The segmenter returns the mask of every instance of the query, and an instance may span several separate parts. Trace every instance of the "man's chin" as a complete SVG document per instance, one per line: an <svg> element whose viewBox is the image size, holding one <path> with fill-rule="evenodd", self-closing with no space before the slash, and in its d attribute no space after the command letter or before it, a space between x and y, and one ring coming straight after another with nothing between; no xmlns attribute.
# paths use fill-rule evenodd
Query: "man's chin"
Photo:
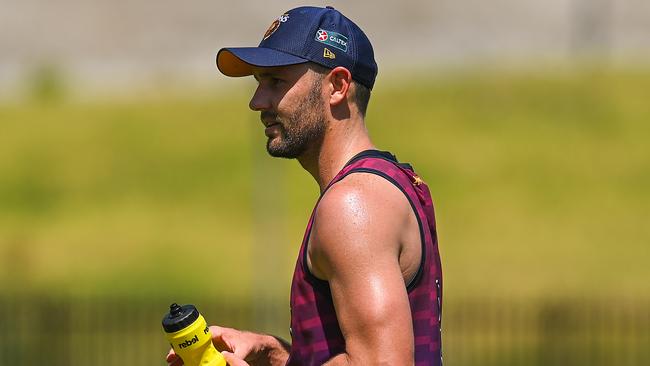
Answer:
<svg viewBox="0 0 650 366"><path fill-rule="evenodd" d="M300 156L300 153L286 146L279 146L273 143L276 138L269 138L267 145L267 151L270 156L274 157L290 159L294 159Z"/></svg>
<svg viewBox="0 0 650 366"><path fill-rule="evenodd" d="M269 155L276 158L293 159L299 157L293 154L289 154L283 151L269 150L267 148L267 153L268 151Z"/></svg>

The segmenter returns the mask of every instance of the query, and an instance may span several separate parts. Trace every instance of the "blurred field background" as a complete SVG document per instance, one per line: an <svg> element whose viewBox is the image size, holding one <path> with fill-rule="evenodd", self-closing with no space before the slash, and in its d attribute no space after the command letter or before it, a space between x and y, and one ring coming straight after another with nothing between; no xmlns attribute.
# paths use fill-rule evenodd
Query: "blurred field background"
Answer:
<svg viewBox="0 0 650 366"><path fill-rule="evenodd" d="M246 108L255 83L252 79L231 80L215 73L214 54L221 46L255 44L273 18L299 3L287 0L269 4L204 2L188 5L149 2L111 3L107 1L44 3L33 0L16 3L0 2L0 155L0 365L162 365L167 346L159 323L171 302L195 303L210 322L288 336L288 292L295 256L319 188L295 161L271 159L264 150L265 137L257 115ZM380 75L370 103L367 121L376 145L413 164L431 188L437 212L445 278L444 351L447 365L645 365L650 363L650 75L650 5L640 0L521 2L502 0L489 5L465 1L408 1L402 4L329 1L365 28L376 49Z"/></svg>

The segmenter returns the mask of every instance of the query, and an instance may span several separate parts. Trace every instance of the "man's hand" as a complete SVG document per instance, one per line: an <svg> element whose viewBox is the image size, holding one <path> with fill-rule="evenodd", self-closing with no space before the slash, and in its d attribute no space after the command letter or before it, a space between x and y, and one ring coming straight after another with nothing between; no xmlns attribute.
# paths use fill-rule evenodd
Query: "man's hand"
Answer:
<svg viewBox="0 0 650 366"><path fill-rule="evenodd" d="M183 365L183 362L181 358L177 355L175 353L171 348L166 357L166 360L168 364L168 366L178 366Z"/></svg>
<svg viewBox="0 0 650 366"><path fill-rule="evenodd" d="M236 356L232 353L223 350L222 354L224 357L226 361L229 366L250 366L247 362Z"/></svg>
<svg viewBox="0 0 650 366"><path fill-rule="evenodd" d="M226 361L229 366L251 366L247 362L238 357L233 353L226 351L222 351L222 355ZM181 359L171 351L170 352L167 357L167 361L169 362L169 365L175 366L183 364Z"/></svg>
<svg viewBox="0 0 650 366"><path fill-rule="evenodd" d="M229 362L230 366L245 365L266 366L283 365L288 357L289 345L279 339L272 336L237 330L237 329L215 326L210 326L210 330L215 348L232 359L234 363ZM178 366L183 365L182 360L171 349L166 358L169 366Z"/></svg>
<svg viewBox="0 0 650 366"><path fill-rule="evenodd" d="M220 351L227 351L231 353L236 357L249 362L256 364L263 356L265 336L263 335L250 332L242 331L236 329L216 326L210 326L210 330L215 347Z"/></svg>

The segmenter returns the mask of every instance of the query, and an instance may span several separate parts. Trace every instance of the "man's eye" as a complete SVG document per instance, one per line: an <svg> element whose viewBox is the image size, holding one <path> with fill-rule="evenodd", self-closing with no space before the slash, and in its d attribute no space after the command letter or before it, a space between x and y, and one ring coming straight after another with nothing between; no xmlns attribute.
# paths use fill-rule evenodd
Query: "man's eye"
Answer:
<svg viewBox="0 0 650 366"><path fill-rule="evenodd" d="M257 78L256 78L258 85L265 85L269 87L275 87L279 84L283 82L283 79L275 77L267 76L269 77Z"/></svg>

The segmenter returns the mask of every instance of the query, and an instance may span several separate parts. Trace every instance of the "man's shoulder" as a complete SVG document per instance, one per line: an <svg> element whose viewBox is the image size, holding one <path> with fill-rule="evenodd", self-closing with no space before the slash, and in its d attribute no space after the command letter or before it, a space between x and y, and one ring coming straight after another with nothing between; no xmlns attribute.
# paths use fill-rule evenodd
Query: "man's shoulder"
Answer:
<svg viewBox="0 0 650 366"><path fill-rule="evenodd" d="M355 172L334 184L325 192L316 209L314 225L318 234L322 234L334 231L341 233L346 232L350 235L368 230L390 230L393 225L398 225L402 222L400 218L404 218L410 214L411 209L407 199L398 187L383 177L372 173Z"/></svg>
<svg viewBox="0 0 650 366"><path fill-rule="evenodd" d="M349 208L357 208L361 206L372 209L375 204L383 205L393 203L403 203L404 197L397 186L383 176L367 172L359 171L348 175L344 178L332 185L323 195L319 204L318 211L327 211L331 209L340 210L345 210Z"/></svg>
<svg viewBox="0 0 650 366"><path fill-rule="evenodd" d="M359 267L359 261L399 252L401 233L407 222L410 209L408 202L398 188L383 177L367 173L355 173L332 185L324 194L316 210L310 237L308 256L310 269L318 278L327 279L334 268Z"/></svg>

